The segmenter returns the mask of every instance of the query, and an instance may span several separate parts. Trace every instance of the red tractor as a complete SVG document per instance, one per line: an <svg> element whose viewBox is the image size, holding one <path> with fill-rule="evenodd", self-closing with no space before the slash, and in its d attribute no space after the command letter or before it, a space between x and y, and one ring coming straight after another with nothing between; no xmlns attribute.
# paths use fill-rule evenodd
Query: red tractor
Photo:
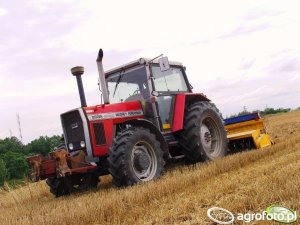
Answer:
<svg viewBox="0 0 300 225"><path fill-rule="evenodd" d="M75 67L70 70L75 77L76 75L81 102L81 107L61 114L61 119L65 143L50 154L48 158L40 157L39 162L34 161L34 157L27 159L32 165L36 163L35 180L46 179L52 193L57 196L65 195L75 190L79 190L96 186L100 175L112 174L114 184L119 187L154 180L163 174L165 164L179 158L184 158L191 162L213 160L226 154L227 144L226 132L221 118L215 105L204 95L200 93L193 93L185 71L185 67L181 63L169 61L165 56L151 60L142 58L111 70L104 73L102 63L103 53L100 48L97 60L99 79L104 104L93 106L87 106L81 79L83 72L83 67Z"/></svg>

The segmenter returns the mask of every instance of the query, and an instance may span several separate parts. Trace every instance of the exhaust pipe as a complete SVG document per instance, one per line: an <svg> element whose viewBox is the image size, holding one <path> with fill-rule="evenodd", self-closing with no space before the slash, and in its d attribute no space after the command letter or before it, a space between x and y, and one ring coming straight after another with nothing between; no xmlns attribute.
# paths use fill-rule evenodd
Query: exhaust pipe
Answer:
<svg viewBox="0 0 300 225"><path fill-rule="evenodd" d="M84 72L84 67L78 66L77 67L73 67L71 70L71 73L76 77L77 81L78 89L80 97L81 105L81 107L85 107L87 106L86 101L83 85L81 76Z"/></svg>
<svg viewBox="0 0 300 225"><path fill-rule="evenodd" d="M98 56L96 60L98 69L99 76L101 89L104 102L104 104L109 104L109 97L107 88L105 78L105 73L104 73L102 61L103 57L103 51L101 48L98 53Z"/></svg>

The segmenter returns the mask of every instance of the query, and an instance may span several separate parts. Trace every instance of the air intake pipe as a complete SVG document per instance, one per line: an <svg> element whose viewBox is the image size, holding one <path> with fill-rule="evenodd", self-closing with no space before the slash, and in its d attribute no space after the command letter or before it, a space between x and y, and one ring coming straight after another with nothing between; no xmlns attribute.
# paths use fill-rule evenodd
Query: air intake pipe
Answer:
<svg viewBox="0 0 300 225"><path fill-rule="evenodd" d="M81 76L84 72L84 67L80 66L76 66L78 67L74 67L71 69L71 73L76 77L77 81L78 88L81 104L82 107L86 107L87 106L84 90Z"/></svg>

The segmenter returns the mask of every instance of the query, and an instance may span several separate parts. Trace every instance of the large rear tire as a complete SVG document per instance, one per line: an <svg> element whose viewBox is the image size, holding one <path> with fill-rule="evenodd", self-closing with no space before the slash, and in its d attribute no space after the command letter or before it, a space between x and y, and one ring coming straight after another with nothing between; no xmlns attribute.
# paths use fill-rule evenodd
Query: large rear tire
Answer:
<svg viewBox="0 0 300 225"><path fill-rule="evenodd" d="M221 157L225 156L227 151L227 143L226 132L221 118L215 106L208 102L197 102L187 107L185 113L184 124L184 128L180 134L179 141L181 145L188 160L194 163L201 161L212 160Z"/></svg>
<svg viewBox="0 0 300 225"><path fill-rule="evenodd" d="M110 153L108 159L109 167L109 171L113 177L113 182L117 187L125 186L129 186L137 183L144 182L156 179L162 175L165 163L163 157L163 152L161 148L160 142L156 139L155 135L147 129L139 127L131 127L127 129L120 132L114 140L112 147L110 149Z"/></svg>

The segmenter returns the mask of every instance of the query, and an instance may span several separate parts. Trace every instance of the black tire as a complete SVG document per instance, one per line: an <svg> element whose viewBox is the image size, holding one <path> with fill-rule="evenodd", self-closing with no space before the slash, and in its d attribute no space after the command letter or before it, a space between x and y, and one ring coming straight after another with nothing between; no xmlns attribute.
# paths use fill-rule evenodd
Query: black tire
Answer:
<svg viewBox="0 0 300 225"><path fill-rule="evenodd" d="M184 127L180 134L179 138L179 142L183 148L184 153L189 161L194 163L202 161L213 160L217 158L225 156L227 152L227 141L226 132L221 118L216 107L212 103L208 102L197 102L187 107L185 111L184 123Z"/></svg>
<svg viewBox="0 0 300 225"><path fill-rule="evenodd" d="M82 174L77 174L69 175L65 177L61 178L47 178L46 182L50 188L50 192L56 196L57 197L67 195L73 192L85 190L92 188L96 188L98 184L99 180L99 176L93 173L86 173Z"/></svg>
<svg viewBox="0 0 300 225"><path fill-rule="evenodd" d="M125 186L129 186L138 183L152 180L156 179L162 175L165 163L163 157L163 152L161 148L160 142L156 139L155 135L147 129L140 127L131 127L127 129L122 131L117 135L111 148L110 149L110 153L108 158L109 170L110 173L113 177L113 182L116 186L120 187Z"/></svg>
<svg viewBox="0 0 300 225"><path fill-rule="evenodd" d="M80 191L85 190L92 188L97 187L98 182L100 177L93 173L77 173L79 174L74 174L66 176L65 179L65 183L69 191L72 192Z"/></svg>
<svg viewBox="0 0 300 225"><path fill-rule="evenodd" d="M66 187L65 179L63 178L48 178L46 181L47 185L50 187L50 191L55 197L59 197L70 194L70 192L67 186Z"/></svg>

